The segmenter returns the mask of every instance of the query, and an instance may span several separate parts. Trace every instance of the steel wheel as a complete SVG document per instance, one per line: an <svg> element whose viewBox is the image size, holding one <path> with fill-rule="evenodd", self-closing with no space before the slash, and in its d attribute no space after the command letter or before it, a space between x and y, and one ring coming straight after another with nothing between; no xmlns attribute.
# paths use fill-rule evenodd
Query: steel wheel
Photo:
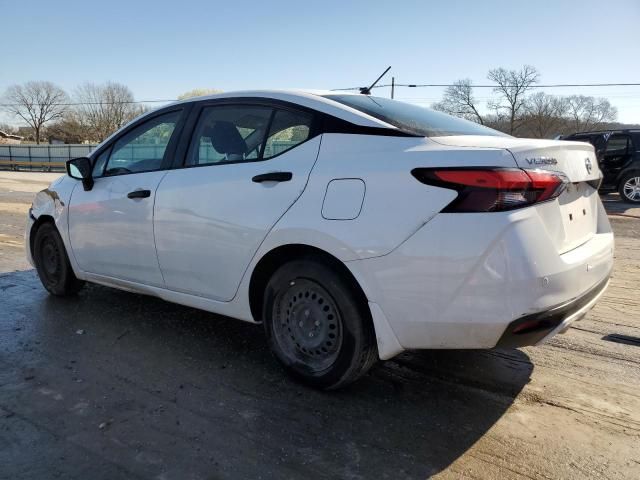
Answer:
<svg viewBox="0 0 640 480"><path fill-rule="evenodd" d="M39 244L39 258L42 266L41 271L42 275L46 278L47 283L52 286L59 284L61 278L63 258L56 242L50 234L44 235Z"/></svg>
<svg viewBox="0 0 640 480"><path fill-rule="evenodd" d="M55 227L52 223L47 222L40 225L35 232L35 237L33 243L33 258L40 279L43 285L51 294L61 296L76 294L82 287L84 283L75 277L68 259L62 238Z"/></svg>
<svg viewBox="0 0 640 480"><path fill-rule="evenodd" d="M271 276L265 287L263 303L263 322L268 344L275 357L292 377L314 387L324 389L336 389L351 383L365 374L378 358L375 334L366 299L354 279L349 279L349 271L332 258L310 255L287 262L279 267Z"/></svg>
<svg viewBox="0 0 640 480"><path fill-rule="evenodd" d="M289 288L279 294L274 303L274 307L272 327L274 339L279 345L283 353L293 362L302 362L315 372L320 372L330 367L337 359L343 341L342 322L339 311L332 297L322 286L308 279L299 279L291 282Z"/></svg>
<svg viewBox="0 0 640 480"><path fill-rule="evenodd" d="M640 176L633 176L626 179L626 180L623 184L622 193L625 198L630 201L635 202L640 202Z"/></svg>

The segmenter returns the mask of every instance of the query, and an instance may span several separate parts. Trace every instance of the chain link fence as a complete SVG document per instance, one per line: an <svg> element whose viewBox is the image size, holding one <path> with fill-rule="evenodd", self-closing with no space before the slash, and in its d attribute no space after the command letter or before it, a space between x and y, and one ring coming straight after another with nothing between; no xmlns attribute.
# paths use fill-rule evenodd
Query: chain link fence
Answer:
<svg viewBox="0 0 640 480"><path fill-rule="evenodd" d="M22 145L0 144L0 170L44 171L48 172L65 171L65 164L68 159L88 156L94 150L97 145L92 144L32 145ZM154 151L161 146L134 145L126 148L131 149L129 157L133 159L140 158L156 158L158 154ZM265 157L274 156L298 144L298 142L284 141L275 141L268 143L265 149ZM205 151L201 150L201 158L209 159L209 154L219 155L210 148Z"/></svg>
<svg viewBox="0 0 640 480"><path fill-rule="evenodd" d="M12 170L43 171L52 172L65 170L65 162L70 159L74 158L88 156L97 145L79 144L66 144L58 145L54 144L40 145L20 145L0 144L0 170Z"/></svg>

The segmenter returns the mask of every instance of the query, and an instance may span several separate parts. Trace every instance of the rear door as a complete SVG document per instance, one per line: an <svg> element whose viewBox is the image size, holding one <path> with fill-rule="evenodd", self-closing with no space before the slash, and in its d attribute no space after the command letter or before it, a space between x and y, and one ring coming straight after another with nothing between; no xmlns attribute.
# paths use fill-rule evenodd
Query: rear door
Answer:
<svg viewBox="0 0 640 480"><path fill-rule="evenodd" d="M320 137L315 135L312 113L266 104L215 104L201 105L193 114L197 119L188 143L184 164L168 173L159 186L156 198L154 223L159 264L167 287L173 290L223 301L232 300L250 261L270 229L302 193L319 151Z"/></svg>
<svg viewBox="0 0 640 480"><path fill-rule="evenodd" d="M155 251L153 228L153 206L157 187L172 161L175 141L181 122L182 109L178 109L146 118L123 133L96 157L93 170L94 187L86 192L79 183L72 193L69 208L69 234L72 251L82 271L155 286L164 286Z"/></svg>
<svg viewBox="0 0 640 480"><path fill-rule="evenodd" d="M621 171L631 162L635 151L632 138L629 134L615 133L610 136L606 144L602 157L601 163L604 176L604 182L607 184L614 184Z"/></svg>

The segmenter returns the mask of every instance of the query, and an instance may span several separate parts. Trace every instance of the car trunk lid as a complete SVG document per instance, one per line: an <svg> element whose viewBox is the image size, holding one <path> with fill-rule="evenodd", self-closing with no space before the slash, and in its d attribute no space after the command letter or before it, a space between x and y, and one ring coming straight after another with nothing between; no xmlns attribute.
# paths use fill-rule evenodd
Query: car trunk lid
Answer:
<svg viewBox="0 0 640 480"><path fill-rule="evenodd" d="M592 145L582 142L524 139L509 137L479 136L445 136L430 139L441 144L462 147L489 147L506 149L512 154L518 167L525 169L536 169L559 172L568 178L569 184L565 191L554 201L536 205L541 218L559 253L564 253L587 242L597 232L598 199L597 188L601 175Z"/></svg>

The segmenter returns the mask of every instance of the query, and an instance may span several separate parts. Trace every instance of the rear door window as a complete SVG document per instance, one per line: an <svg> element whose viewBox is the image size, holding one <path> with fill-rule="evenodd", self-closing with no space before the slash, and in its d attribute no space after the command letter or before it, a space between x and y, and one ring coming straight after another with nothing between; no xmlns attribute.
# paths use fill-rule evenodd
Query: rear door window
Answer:
<svg viewBox="0 0 640 480"><path fill-rule="evenodd" d="M630 144L630 139L628 135L623 135L617 134L611 136L607 144L605 153L607 156L614 155L624 155L628 153Z"/></svg>
<svg viewBox="0 0 640 480"><path fill-rule="evenodd" d="M259 159L261 150L273 109L265 106L235 105L220 105L203 108L194 132L186 162L187 166L193 166L252 161Z"/></svg>
<svg viewBox="0 0 640 480"><path fill-rule="evenodd" d="M292 149L312 137L313 114L295 110L284 109L277 106L257 105L215 105L204 107L201 112L191 140L185 166L196 166L264 160L274 157Z"/></svg>
<svg viewBox="0 0 640 480"><path fill-rule="evenodd" d="M284 110L277 110L274 115L266 142L264 151L263 158L267 159L285 152L291 149L309 139L311 131L311 126L313 118L311 114L300 112Z"/></svg>

